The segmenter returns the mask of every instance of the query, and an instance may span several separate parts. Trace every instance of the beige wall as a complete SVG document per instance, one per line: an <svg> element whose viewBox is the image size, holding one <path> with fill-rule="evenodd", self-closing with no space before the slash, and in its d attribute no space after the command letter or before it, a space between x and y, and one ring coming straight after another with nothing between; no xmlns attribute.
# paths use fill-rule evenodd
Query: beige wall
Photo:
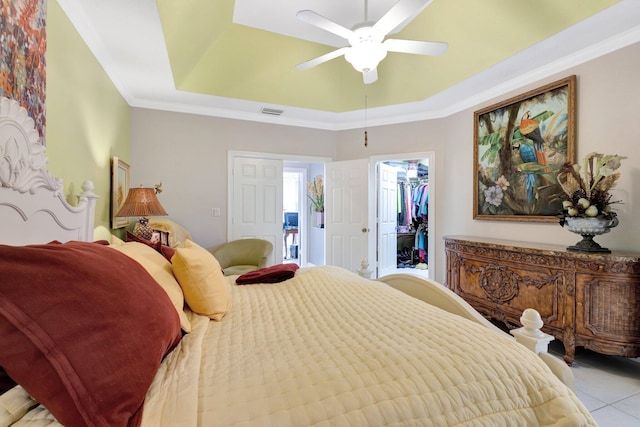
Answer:
<svg viewBox="0 0 640 427"><path fill-rule="evenodd" d="M295 127L273 125L246 121L223 119L195 115L133 108L132 112L131 131L132 185L150 186L162 181L163 189L160 200L172 219L188 228L197 243L208 248L213 248L226 241L227 227L227 152L231 150L269 153L292 154L333 158L335 153L335 135L331 132ZM213 217L211 213L212 208L221 208L221 217Z"/></svg>
<svg viewBox="0 0 640 427"><path fill-rule="evenodd" d="M63 179L66 198L72 204L76 203L75 195L82 191L81 186L86 179L94 182L99 197L96 209L96 238L103 238L109 235L110 202L110 158L115 155L129 161L129 107L55 0L49 0L48 5L47 28L47 90L46 95L47 119L46 140L49 169L53 175Z"/></svg>
<svg viewBox="0 0 640 427"><path fill-rule="evenodd" d="M333 132L138 109L134 109L132 115L132 156L134 183L152 184L164 180L163 202L170 214L193 231L197 240L206 246L214 246L224 241L226 234L226 217L211 218L211 207L220 207L226 212L227 150L240 150L325 156L340 160L363 158L375 155L432 151L436 153L435 214L430 219L435 222L435 271L437 280L443 281L445 273L443 236L463 234L566 245L576 243L580 238L554 223L529 223L497 221L478 221L472 219L473 141L473 111L572 74L577 74L578 158L592 151L621 154L630 157L623 164L616 196L625 202L619 208L620 226L607 235L597 238L598 242L613 249L640 252L640 226L633 218L640 218L640 115L640 88L636 73L640 66L640 44L636 44L486 102L478 106L443 119L369 128L369 148L363 147L363 130Z"/></svg>
<svg viewBox="0 0 640 427"><path fill-rule="evenodd" d="M231 150L310 155L346 160L375 155L432 151L436 153L436 177L435 202L436 280L444 280L443 236L457 233L569 245L578 241L576 236L554 224L522 223L498 221L477 221L472 219L472 177L473 111L571 74L578 75L578 158L592 151L627 155L615 196L625 202L619 206L620 226L596 240L612 249L640 252L640 228L634 220L640 217L640 148L640 87L636 73L640 66L640 44L633 45L527 86L446 118L369 129L369 147L364 149L362 130L335 132L149 110L129 108L57 4L52 0L48 10L47 93L47 150L50 171L65 180L65 192L70 200L87 178L95 182L100 197L96 222L106 232L109 222L110 158L115 155L131 161L132 169L132 185L151 185L163 180L165 189L161 198L171 217L189 227L198 242L210 248L226 240L227 152ZM215 218L210 215L213 207L221 208L222 216Z"/></svg>
<svg viewBox="0 0 640 427"><path fill-rule="evenodd" d="M473 220L473 115L476 110L573 74L577 75L577 155L578 159L594 151L628 156L621 169L622 174L613 197L625 202L617 207L620 225L609 234L596 238L601 245L618 250L640 252L640 224L633 218L640 218L640 146L637 141L640 136L640 83L637 72L640 65L640 43L626 48L558 74L444 119L436 120L437 126L422 122L382 128L369 128L370 148L377 154L398 152L398 140L402 141L402 151L436 151L436 172L435 219L435 228L436 255L444 254L443 235L470 235L566 245L575 244L581 238L563 229L556 223L531 223ZM338 144L337 158L342 159L363 157L362 147L355 144ZM443 281L445 272L444 257L440 256L435 267L437 280ZM360 131L349 131L340 137L344 141L356 139Z"/></svg>

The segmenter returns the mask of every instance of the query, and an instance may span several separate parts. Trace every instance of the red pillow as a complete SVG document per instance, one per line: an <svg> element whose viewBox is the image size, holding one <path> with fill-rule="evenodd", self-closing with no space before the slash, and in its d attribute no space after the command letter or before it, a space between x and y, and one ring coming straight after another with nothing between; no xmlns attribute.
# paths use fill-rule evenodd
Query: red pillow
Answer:
<svg viewBox="0 0 640 427"><path fill-rule="evenodd" d="M16 383L9 377L1 366L0 367L0 395L11 389L16 386Z"/></svg>
<svg viewBox="0 0 640 427"><path fill-rule="evenodd" d="M161 245L160 248L160 253L171 263L172 258L176 251L174 248L165 245Z"/></svg>
<svg viewBox="0 0 640 427"><path fill-rule="evenodd" d="M145 244L153 248L158 251L160 251L161 243L160 241L154 242L151 241L137 236L128 231L126 231L126 241L128 242L133 241Z"/></svg>
<svg viewBox="0 0 640 427"><path fill-rule="evenodd" d="M80 242L70 242L63 244L37 245L18 247L0 245L0 337L0 364L9 376L45 407L65 426L136 426L140 423L144 398L162 360L181 339L179 318L166 293L140 264L125 255L106 246Z"/></svg>
<svg viewBox="0 0 640 427"><path fill-rule="evenodd" d="M126 241L128 242L133 241L145 244L153 248L160 253L171 263L171 259L175 253L175 249L168 246L164 245L159 241L157 242L153 242L149 240L142 238L136 236L128 231L126 233Z"/></svg>
<svg viewBox="0 0 640 427"><path fill-rule="evenodd" d="M280 264L252 271L239 276L236 280L236 284L242 285L246 284L265 283L278 283L294 277L295 273L299 268L298 264L292 263Z"/></svg>

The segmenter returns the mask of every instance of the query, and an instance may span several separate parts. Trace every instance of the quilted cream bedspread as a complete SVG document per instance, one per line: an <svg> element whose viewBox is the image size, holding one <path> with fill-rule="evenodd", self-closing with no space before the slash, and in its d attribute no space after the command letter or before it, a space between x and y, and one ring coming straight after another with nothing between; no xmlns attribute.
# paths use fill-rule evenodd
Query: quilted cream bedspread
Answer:
<svg viewBox="0 0 640 427"><path fill-rule="evenodd" d="M596 425L587 410L571 391L556 378L539 358L506 335L502 335L412 298L381 283L363 279L340 268L327 266L300 269L294 278L280 284L231 286L232 309L220 323L196 316L192 317L193 331L167 359L148 395L143 423L147 426L439 426L581 426Z"/></svg>

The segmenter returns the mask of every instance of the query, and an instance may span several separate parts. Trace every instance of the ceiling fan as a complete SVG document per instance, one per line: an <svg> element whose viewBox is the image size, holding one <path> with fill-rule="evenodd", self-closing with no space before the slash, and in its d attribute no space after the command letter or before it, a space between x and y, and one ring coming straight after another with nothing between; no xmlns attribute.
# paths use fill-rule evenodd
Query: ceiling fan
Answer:
<svg viewBox="0 0 640 427"><path fill-rule="evenodd" d="M443 42L436 42L393 39L383 39L390 33L416 16L433 0L400 0L381 18L374 25L367 21L367 0L365 0L365 22L357 25L350 30L310 10L299 11L296 15L298 19L346 39L351 46L341 48L297 65L297 70L305 70L343 55L348 62L358 71L363 73L363 80L366 85L378 80L377 67L380 61L385 58L388 52L396 52L425 55L440 55L447 50L448 44Z"/></svg>

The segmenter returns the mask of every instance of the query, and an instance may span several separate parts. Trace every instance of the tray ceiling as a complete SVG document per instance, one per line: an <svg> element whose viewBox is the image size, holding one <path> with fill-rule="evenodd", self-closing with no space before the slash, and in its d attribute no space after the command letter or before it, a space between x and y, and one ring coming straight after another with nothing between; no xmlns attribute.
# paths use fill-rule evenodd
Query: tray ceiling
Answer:
<svg viewBox="0 0 640 427"><path fill-rule="evenodd" d="M310 9L349 28L364 21L364 2L336 0L263 1L249 0L156 0L57 0L130 105L234 118L330 129L361 127L366 102L369 125L392 123L444 116L535 80L640 40L640 1L531 0L435 0L393 37L398 38L448 42L449 50L437 58L391 52L378 67L379 80L371 85L363 85L361 76L341 57L305 71L297 71L295 65L345 45L344 40L295 19L297 10ZM368 21L375 21L394 5L394 0L370 0L368 12ZM264 115L259 112L264 107L283 111L282 116Z"/></svg>

